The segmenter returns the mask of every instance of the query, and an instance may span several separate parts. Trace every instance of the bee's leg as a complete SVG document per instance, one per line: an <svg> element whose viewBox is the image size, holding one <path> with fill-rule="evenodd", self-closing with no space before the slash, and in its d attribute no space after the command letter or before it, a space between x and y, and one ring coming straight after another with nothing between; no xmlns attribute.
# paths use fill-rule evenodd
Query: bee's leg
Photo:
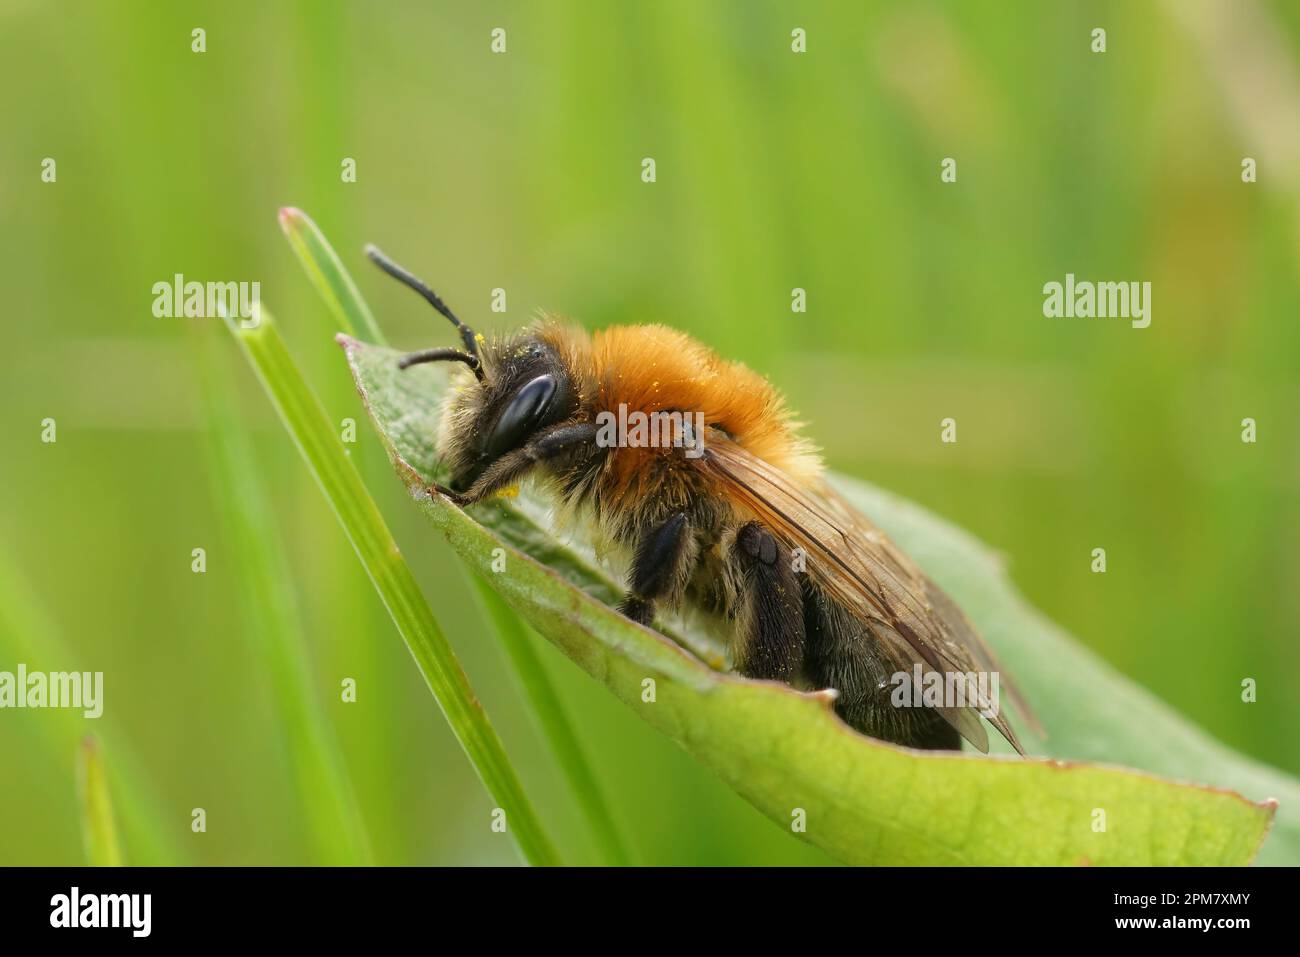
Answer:
<svg viewBox="0 0 1300 957"><path fill-rule="evenodd" d="M459 507L474 504L516 481L538 464L583 443L594 442L599 427L593 422L570 422L555 425L539 432L523 446L503 455L495 461L461 494L439 489L442 494L447 494Z"/></svg>
<svg viewBox="0 0 1300 957"><path fill-rule="evenodd" d="M679 595L694 566L698 551L687 515L684 511L678 511L643 537L636 545L629 577L629 590L618 606L620 612L637 622L648 625L653 618L655 601Z"/></svg>
<svg viewBox="0 0 1300 957"><path fill-rule="evenodd" d="M793 568L789 552L762 524L751 522L739 528L732 551L732 560L741 583L736 611L738 647L736 656L739 671L748 677L789 682L797 675L803 663L805 635L801 588Z"/></svg>

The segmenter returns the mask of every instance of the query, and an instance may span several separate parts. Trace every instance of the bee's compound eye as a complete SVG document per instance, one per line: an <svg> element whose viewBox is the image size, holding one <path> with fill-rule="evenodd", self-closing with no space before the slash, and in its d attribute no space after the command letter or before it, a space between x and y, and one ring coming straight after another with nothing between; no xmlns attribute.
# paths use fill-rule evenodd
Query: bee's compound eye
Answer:
<svg viewBox="0 0 1300 957"><path fill-rule="evenodd" d="M485 445L484 452L489 459L493 459L523 444L529 434L536 430L547 414L557 391L557 383L554 376L545 373L529 381L517 392L496 423Z"/></svg>

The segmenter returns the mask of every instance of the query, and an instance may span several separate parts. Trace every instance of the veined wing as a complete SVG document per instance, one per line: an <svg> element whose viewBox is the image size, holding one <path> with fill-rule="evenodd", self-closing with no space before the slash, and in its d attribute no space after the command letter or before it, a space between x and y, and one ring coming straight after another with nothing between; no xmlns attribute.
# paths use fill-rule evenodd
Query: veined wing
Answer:
<svg viewBox="0 0 1300 957"><path fill-rule="evenodd" d="M755 456L733 441L719 438L708 444L700 464L753 512L788 547L804 550L808 575L824 593L868 624L900 671L911 672L917 664L925 677L935 672L960 684L966 706L939 706L934 709L980 751L988 752L988 739L978 715L983 714L1019 753L1024 753L1012 726L983 693L974 677L977 672L996 670L996 661L960 610L869 520L828 487L803 488L780 469Z"/></svg>

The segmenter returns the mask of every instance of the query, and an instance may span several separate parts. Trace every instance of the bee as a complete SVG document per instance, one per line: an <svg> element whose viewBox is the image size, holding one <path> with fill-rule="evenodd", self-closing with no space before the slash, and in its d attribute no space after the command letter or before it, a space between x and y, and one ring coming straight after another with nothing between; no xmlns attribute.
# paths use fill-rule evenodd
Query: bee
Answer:
<svg viewBox="0 0 1300 957"><path fill-rule="evenodd" d="M600 535L631 558L626 591L618 610L640 625L651 626L657 611L693 607L726 621L733 666L742 676L834 691L834 709L849 726L875 739L919 749L960 750L962 736L981 752L989 750L981 713L1020 754L1024 752L1012 726L973 677L996 673L1029 722L1033 717L963 612L888 538L823 479L822 462L771 383L742 364L725 360L696 340L664 325L619 326L593 332L547 317L517 332L488 340L463 323L430 287L370 245L365 253L382 270L417 292L457 328L463 348L432 348L400 357L401 369L435 361L460 364L441 417L439 448L450 469L449 487L436 489L461 508L477 503L532 476L567 510L591 517ZM603 423L629 412L690 415L703 426L693 443L600 442ZM964 697L899 708L894 698L899 676L957 676Z"/></svg>

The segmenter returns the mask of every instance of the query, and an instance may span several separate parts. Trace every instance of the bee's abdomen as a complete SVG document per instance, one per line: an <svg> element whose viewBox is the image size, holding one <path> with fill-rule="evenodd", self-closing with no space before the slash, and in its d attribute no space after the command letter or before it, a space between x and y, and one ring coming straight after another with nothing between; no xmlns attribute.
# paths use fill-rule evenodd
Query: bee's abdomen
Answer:
<svg viewBox="0 0 1300 957"><path fill-rule="evenodd" d="M960 735L937 713L930 708L896 707L892 701L895 667L884 653L879 640L868 625L816 589L805 579L803 587L804 626L806 638L805 669L808 677L817 688L835 688L839 694L835 707L842 719L857 730L872 737L910 747L927 749L960 750Z"/></svg>

